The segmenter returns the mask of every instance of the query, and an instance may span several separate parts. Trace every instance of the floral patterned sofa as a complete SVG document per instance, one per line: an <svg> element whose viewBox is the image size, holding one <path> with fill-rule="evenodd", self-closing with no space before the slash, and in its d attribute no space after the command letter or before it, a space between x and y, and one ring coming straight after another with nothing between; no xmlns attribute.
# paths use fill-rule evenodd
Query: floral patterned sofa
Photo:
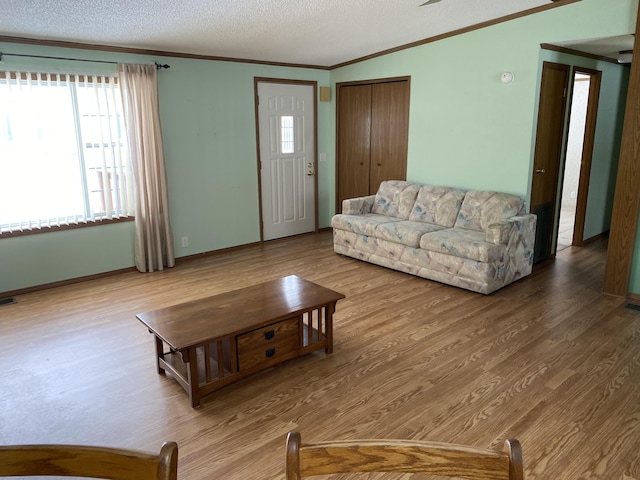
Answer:
<svg viewBox="0 0 640 480"><path fill-rule="evenodd" d="M462 190L448 187L424 185L405 181L383 181L376 195L344 200L341 213L332 218L334 252L361 260L480 293L488 294L531 273L536 222L536 215L526 213L523 198L510 194L490 191Z"/></svg>

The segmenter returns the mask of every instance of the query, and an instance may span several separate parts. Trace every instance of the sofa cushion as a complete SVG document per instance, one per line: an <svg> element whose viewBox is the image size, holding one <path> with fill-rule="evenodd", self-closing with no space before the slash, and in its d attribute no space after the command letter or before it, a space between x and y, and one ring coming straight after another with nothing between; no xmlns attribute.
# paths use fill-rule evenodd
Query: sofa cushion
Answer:
<svg viewBox="0 0 640 480"><path fill-rule="evenodd" d="M453 255L459 257L482 262L492 262L499 261L506 248L486 241L485 233L481 231L457 228L450 228L431 233L427 233L422 236L420 242L420 247L423 249Z"/></svg>
<svg viewBox="0 0 640 480"><path fill-rule="evenodd" d="M377 227L382 224L392 222L400 222L401 219L375 214L353 215L339 214L333 217L331 223L333 228L350 231L359 234L371 236L375 236L375 232Z"/></svg>
<svg viewBox="0 0 640 480"><path fill-rule="evenodd" d="M415 202L420 185L406 181L394 180L389 180L382 182L376 194L373 206L371 212L377 214L394 217L407 220Z"/></svg>
<svg viewBox="0 0 640 480"><path fill-rule="evenodd" d="M514 195L505 193L488 191L468 191L466 193L455 223L454 227L481 231L485 231L490 224L497 223L524 212L524 203L521 197Z"/></svg>
<svg viewBox="0 0 640 480"><path fill-rule="evenodd" d="M440 230L445 227L429 223L405 220L405 221L381 223L376 228L375 236L379 238L394 242L413 247L418 248L420 243L420 239L423 234Z"/></svg>
<svg viewBox="0 0 640 480"><path fill-rule="evenodd" d="M408 220L419 222L426 222L447 227L452 227L455 222L465 195L465 191L448 187L424 185L420 188L414 205Z"/></svg>

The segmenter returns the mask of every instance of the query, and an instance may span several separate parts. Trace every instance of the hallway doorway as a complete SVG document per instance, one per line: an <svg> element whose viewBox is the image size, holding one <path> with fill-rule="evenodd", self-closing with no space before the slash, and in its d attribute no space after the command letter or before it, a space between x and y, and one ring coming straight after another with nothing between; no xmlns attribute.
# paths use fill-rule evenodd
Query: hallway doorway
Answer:
<svg viewBox="0 0 640 480"><path fill-rule="evenodd" d="M599 71L574 67L570 106L569 123L565 147L565 157L557 233L556 253L561 250L570 246L582 246L584 239L584 226L594 140L600 86L601 72Z"/></svg>

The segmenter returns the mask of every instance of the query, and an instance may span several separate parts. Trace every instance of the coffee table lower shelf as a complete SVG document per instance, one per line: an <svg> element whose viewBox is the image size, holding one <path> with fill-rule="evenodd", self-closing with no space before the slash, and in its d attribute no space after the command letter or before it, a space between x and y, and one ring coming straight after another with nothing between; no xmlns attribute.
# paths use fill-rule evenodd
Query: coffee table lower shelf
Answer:
<svg viewBox="0 0 640 480"><path fill-rule="evenodd" d="M192 347L183 358L183 354L170 349L158 355L158 372L162 374L169 373L185 390L189 395L193 407L199 406L200 399L224 387L241 379L278 364L323 349L329 353L327 337L316 329L311 329L312 334L308 336L309 328L304 323L303 328L303 338L311 338L311 343L304 343L301 348L297 348L293 350L279 350L266 343L264 351L264 358L262 362L253 364L241 369L224 367L225 363L237 366L238 359L223 356L222 369L216 355L205 355L215 349L217 354L217 343ZM236 339L222 339L223 345L227 341L232 341ZM223 353L228 352L230 356L232 351L223 349ZM196 382L192 382L192 378L197 378ZM195 362L191 362L191 358L195 358Z"/></svg>

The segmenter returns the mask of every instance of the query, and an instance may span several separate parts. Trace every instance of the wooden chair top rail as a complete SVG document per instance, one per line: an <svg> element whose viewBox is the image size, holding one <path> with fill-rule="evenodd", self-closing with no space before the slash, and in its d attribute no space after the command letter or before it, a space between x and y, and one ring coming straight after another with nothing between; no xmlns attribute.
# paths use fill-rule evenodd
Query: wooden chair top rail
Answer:
<svg viewBox="0 0 640 480"><path fill-rule="evenodd" d="M503 452L466 446L443 443L400 440L359 440L302 444L300 434L296 432L290 432L287 438L287 457L286 462L287 480L297 480L303 477L353 472L386 472L415 473L419 472L435 475L482 480L523 480L523 471L521 447L517 440L506 440Z"/></svg>
<svg viewBox="0 0 640 480"><path fill-rule="evenodd" d="M154 454L132 450L102 447L71 445L22 445L0 446L0 477L21 476L65 476L95 478L114 480L177 480L178 448L176 442L165 442L158 454Z"/></svg>

